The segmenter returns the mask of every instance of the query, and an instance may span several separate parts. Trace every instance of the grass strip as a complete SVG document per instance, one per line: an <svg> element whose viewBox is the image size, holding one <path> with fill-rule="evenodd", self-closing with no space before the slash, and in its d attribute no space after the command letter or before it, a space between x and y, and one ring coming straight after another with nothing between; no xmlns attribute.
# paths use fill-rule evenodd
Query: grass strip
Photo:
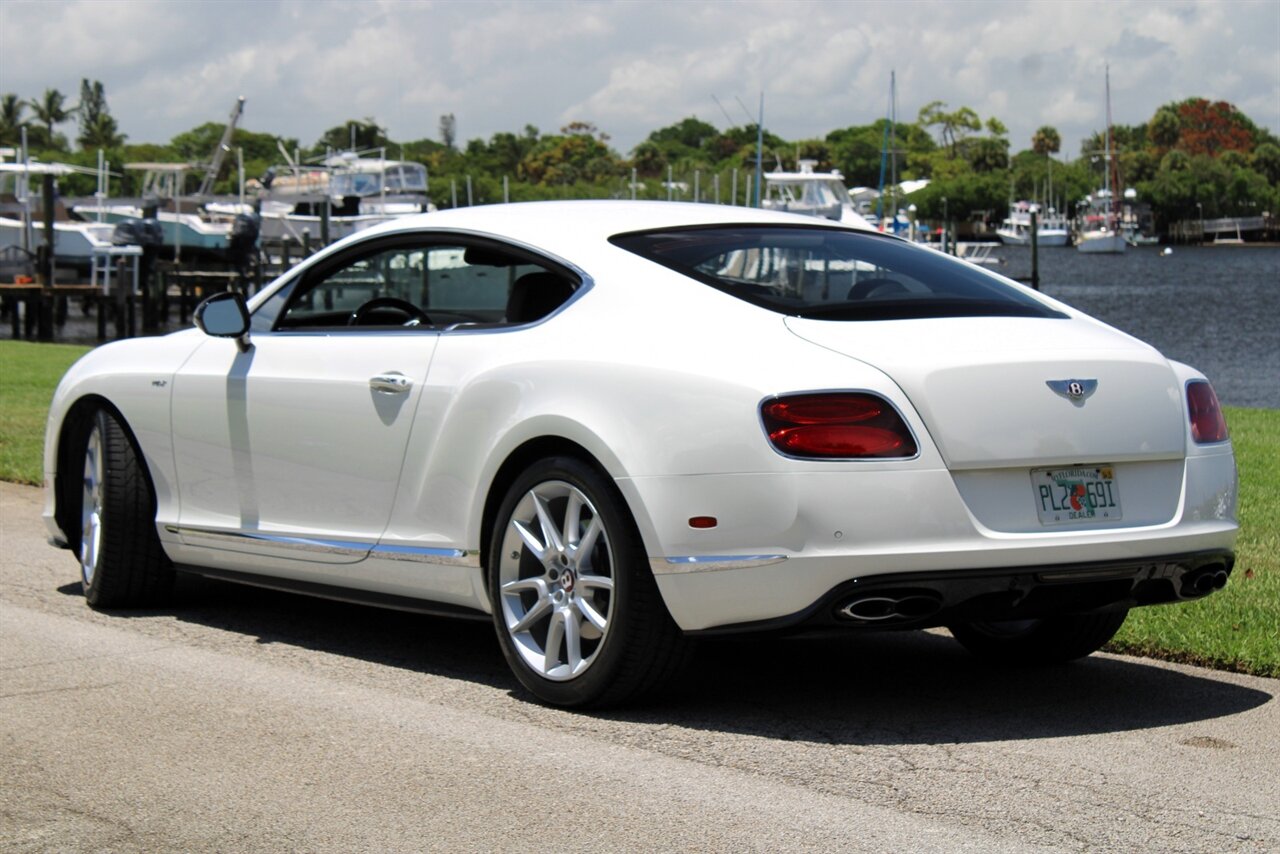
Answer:
<svg viewBox="0 0 1280 854"><path fill-rule="evenodd" d="M1226 589L1198 602L1134 609L1108 650L1280 678L1280 410L1225 408L1241 478L1239 509L1242 530L1237 543L1237 563ZM0 479L39 486L42 480L42 448L45 419L54 388L65 370L90 347L0 340Z"/></svg>
<svg viewBox="0 0 1280 854"><path fill-rule="evenodd" d="M69 367L92 348L83 346L5 340L0 342L0 480L41 486L43 477L42 458L45 423L52 396L59 380Z"/></svg>
<svg viewBox="0 0 1280 854"><path fill-rule="evenodd" d="M1227 587L1221 591L1198 602L1134 609L1108 650L1280 678L1280 410L1241 409L1225 407L1240 476L1239 515L1241 531L1236 544L1237 561Z"/></svg>

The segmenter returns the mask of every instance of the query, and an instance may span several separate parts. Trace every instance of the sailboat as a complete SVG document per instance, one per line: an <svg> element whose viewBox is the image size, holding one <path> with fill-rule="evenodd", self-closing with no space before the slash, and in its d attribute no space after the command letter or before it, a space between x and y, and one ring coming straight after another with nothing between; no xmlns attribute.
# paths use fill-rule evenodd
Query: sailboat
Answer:
<svg viewBox="0 0 1280 854"><path fill-rule="evenodd" d="M1104 174L1104 188L1086 200L1084 204L1083 226L1078 235L1076 245L1079 252L1094 254L1122 254L1128 248L1124 235L1118 228L1117 201L1112 188L1112 174L1115 168L1111 150L1111 112L1109 82L1109 65L1106 69L1106 123ZM1114 182L1118 185L1118 173Z"/></svg>

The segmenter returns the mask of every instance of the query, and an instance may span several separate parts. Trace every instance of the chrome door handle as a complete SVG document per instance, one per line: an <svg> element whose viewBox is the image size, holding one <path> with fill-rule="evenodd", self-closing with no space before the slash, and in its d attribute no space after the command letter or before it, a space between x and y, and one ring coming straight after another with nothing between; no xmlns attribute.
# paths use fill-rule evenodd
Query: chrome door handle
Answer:
<svg viewBox="0 0 1280 854"><path fill-rule="evenodd" d="M397 373L389 373L372 377L369 382L371 388L376 391L387 393L404 393L410 390L412 383L408 377Z"/></svg>

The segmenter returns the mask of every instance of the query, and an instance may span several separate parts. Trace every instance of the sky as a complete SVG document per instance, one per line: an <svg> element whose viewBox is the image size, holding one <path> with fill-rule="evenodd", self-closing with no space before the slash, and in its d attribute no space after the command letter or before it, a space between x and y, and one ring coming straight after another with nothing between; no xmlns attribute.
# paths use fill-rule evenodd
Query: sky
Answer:
<svg viewBox="0 0 1280 854"><path fill-rule="evenodd" d="M350 119L374 119L396 142L438 137L441 114L455 115L459 142L533 125L548 134L573 121L593 122L624 156L651 131L693 115L720 128L754 122L763 92L765 128L787 140L821 137L833 129L872 123L889 111L890 72L896 72L897 116L909 122L931 100L969 108L1006 124L1013 152L1028 148L1035 129L1050 124L1061 132L1064 157L1078 156L1082 139L1105 126L1104 70L1109 63L1113 122L1143 124L1163 104L1195 96L1232 102L1256 123L1280 134L1280 3L1275 0L1017 0L906 0L879 2L784 0L595 2L456 0L38 0L0 0L0 91L32 100L53 87L77 101L82 77L103 82L110 110L130 143L161 142L208 121L225 122L238 95L247 97L241 127L314 144L326 130ZM73 139L77 128L71 121L58 129Z"/></svg>

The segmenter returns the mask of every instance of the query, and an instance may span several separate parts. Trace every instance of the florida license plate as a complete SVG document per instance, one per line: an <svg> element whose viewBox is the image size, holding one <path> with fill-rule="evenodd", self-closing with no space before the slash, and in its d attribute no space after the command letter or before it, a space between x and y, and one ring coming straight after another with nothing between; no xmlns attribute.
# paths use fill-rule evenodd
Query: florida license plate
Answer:
<svg viewBox="0 0 1280 854"><path fill-rule="evenodd" d="M1119 520L1121 516L1120 495L1113 465L1100 465L1050 469L1037 469L1031 471L1035 503L1040 523L1050 525Z"/></svg>

